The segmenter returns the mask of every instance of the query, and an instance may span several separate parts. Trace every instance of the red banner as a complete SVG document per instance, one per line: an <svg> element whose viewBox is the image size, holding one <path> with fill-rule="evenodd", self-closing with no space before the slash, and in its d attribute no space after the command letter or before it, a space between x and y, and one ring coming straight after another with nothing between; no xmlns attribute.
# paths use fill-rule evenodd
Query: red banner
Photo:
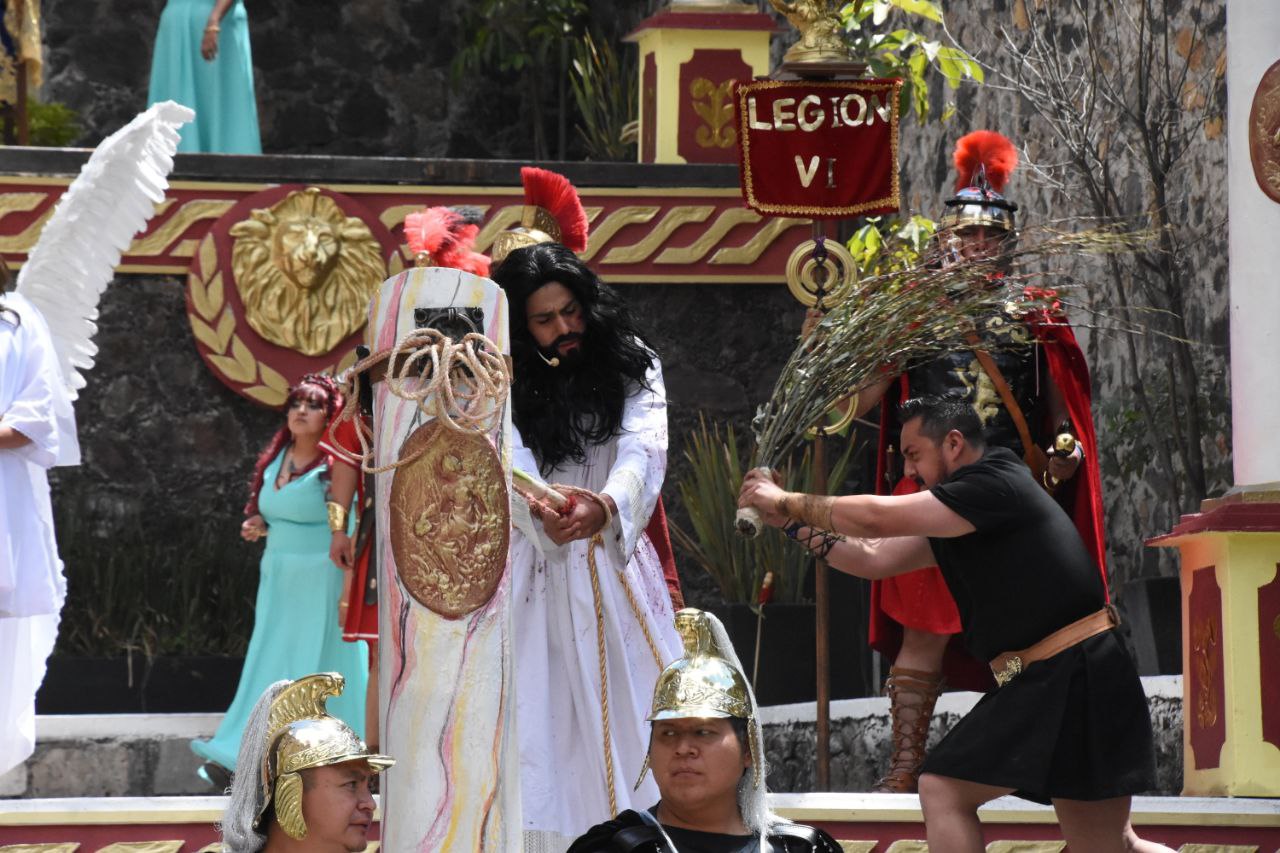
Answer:
<svg viewBox="0 0 1280 853"><path fill-rule="evenodd" d="M853 81L758 81L738 84L734 89L739 127L740 182L747 206L763 214L836 218L892 212L899 208L898 139L900 80L857 80Z"/></svg>

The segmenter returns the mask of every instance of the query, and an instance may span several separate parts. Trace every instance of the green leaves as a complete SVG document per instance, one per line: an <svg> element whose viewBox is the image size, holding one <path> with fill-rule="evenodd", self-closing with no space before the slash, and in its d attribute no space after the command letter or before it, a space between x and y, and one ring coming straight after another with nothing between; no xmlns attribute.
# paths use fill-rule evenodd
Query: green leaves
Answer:
<svg viewBox="0 0 1280 853"><path fill-rule="evenodd" d="M951 88L957 88L964 79L971 79L980 84L986 81L982 66L972 57L958 47L941 46L931 60L936 62L939 71L946 77Z"/></svg>
<svg viewBox="0 0 1280 853"><path fill-rule="evenodd" d="M691 532L672 522L670 531L676 544L715 579L726 602L755 604L765 572L774 572L774 602L802 602L804 582L813 560L805 550L788 541L777 528L767 528L752 540L738 535L733 524L739 490L753 451L750 440L741 444L733 426L709 426L704 417L684 453L690 472L678 481L679 492L692 528ZM813 470L811 448L807 448L781 470L786 489L813 492ZM830 494L841 492L855 448L852 442L833 436L828 446L844 445L829 474Z"/></svg>
<svg viewBox="0 0 1280 853"><path fill-rule="evenodd" d="M626 126L638 116L638 100L636 84L637 64L632 51L621 59L611 43L606 40L597 41L590 32L575 43L570 82L581 120L576 129L585 144L589 160L626 161L634 158L634 138L623 142Z"/></svg>
<svg viewBox="0 0 1280 853"><path fill-rule="evenodd" d="M846 245L856 260L861 276L878 276L892 271L910 268L920 263L924 252L937 230L936 222L920 215L914 215L905 220L895 217L874 217L866 219L866 224L857 230Z"/></svg>
<svg viewBox="0 0 1280 853"><path fill-rule="evenodd" d="M929 0L875 0L873 7L873 20L878 25L886 19L894 7L910 15L918 16L939 24L943 23L943 13L940 3Z"/></svg>
<svg viewBox="0 0 1280 853"><path fill-rule="evenodd" d="M42 102L33 98L28 103L30 144L34 146L63 147L69 146L80 136L82 129L79 120L79 114L62 102Z"/></svg>
<svg viewBox="0 0 1280 853"><path fill-rule="evenodd" d="M886 33L872 30L886 23L895 13L902 17L939 25L943 24L942 3L932 0L857 0L845 4L840 15L850 39L852 53L868 65L869 72L878 77L898 77L904 80L899 107L903 113L913 110L919 124L925 124L930 114L929 85L933 71L941 75L949 89L955 89L967 79L980 84L984 82L983 69L977 61L959 46L932 39L910 28L900 28ZM942 115L944 122L954 113L954 104L948 103Z"/></svg>

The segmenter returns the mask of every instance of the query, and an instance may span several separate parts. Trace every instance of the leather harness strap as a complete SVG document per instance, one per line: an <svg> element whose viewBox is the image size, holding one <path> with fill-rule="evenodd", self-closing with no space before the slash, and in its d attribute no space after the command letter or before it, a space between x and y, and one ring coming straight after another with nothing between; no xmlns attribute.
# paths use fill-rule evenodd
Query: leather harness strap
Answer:
<svg viewBox="0 0 1280 853"><path fill-rule="evenodd" d="M981 346L981 341L975 333L970 333L966 337L977 360L990 379L1015 425L1024 450L1024 459L1038 480L1047 468L1048 463L1047 454L1033 442L1029 428L1024 415L1006 380L993 359Z"/></svg>

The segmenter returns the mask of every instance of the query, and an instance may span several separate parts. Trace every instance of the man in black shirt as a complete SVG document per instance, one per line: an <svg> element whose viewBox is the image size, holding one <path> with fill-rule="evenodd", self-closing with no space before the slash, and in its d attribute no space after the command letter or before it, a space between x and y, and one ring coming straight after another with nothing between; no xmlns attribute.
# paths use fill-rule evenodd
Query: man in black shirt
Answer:
<svg viewBox="0 0 1280 853"><path fill-rule="evenodd" d="M639 779L652 770L662 799L646 811L625 810L610 821L596 825L575 841L567 853L839 853L841 847L822 830L783 820L768 810L765 800L763 741L755 701L723 626L715 616L688 607L676 613L676 625L684 645L685 655L668 666L660 675L654 691L649 749Z"/></svg>
<svg viewBox="0 0 1280 853"><path fill-rule="evenodd" d="M900 409L901 446L907 476L916 478L925 490L909 495L825 497L784 492L763 470L748 473L739 505L750 506L840 570L872 580L937 564L958 606L965 641L973 653L990 661L1000 688L986 695L927 757L919 787L930 850L976 852L985 849L976 809L991 799L1011 793L1054 805L1069 848L1094 853L1167 850L1137 837L1129 821L1131 795L1153 787L1154 757L1149 716L1139 677L1114 631L1114 620L1097 567L1067 514L1033 479L1024 463L1008 449L985 446L981 424L972 407L953 396L909 399Z"/></svg>

